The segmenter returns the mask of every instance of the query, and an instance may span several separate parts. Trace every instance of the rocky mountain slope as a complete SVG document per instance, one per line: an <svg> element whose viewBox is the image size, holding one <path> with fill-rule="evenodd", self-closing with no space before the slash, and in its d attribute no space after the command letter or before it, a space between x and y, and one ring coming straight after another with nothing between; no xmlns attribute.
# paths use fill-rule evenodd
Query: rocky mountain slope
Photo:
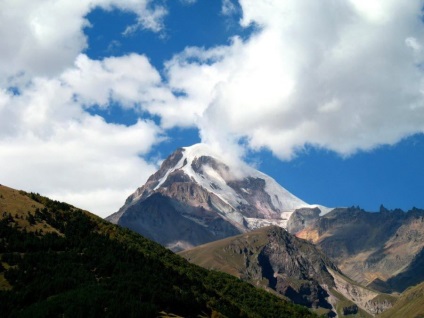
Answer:
<svg viewBox="0 0 424 318"><path fill-rule="evenodd" d="M336 209L325 215L318 218L309 217L305 222L305 228L297 227L297 236L311 241L317 244L329 257L333 259L340 269L350 277L361 283L383 292L401 292L408 287L424 281L424 210L416 209L406 212L399 210L390 211L381 206L380 213L370 213L354 207L343 209Z"/></svg>
<svg viewBox="0 0 424 318"><path fill-rule="evenodd" d="M382 312L391 306L394 298L364 287L345 276L330 259L311 243L297 238L278 226L271 226L252 231L244 234L199 246L179 253L191 262L207 268L221 270L290 299L294 302L314 309L319 313L331 317L348 315L365 316L374 315Z"/></svg>
<svg viewBox="0 0 424 318"><path fill-rule="evenodd" d="M147 182L130 196L120 210L106 219L110 221L138 232L176 251L231 236L264 226L273 225L285 227L293 211L300 208L307 209L316 209L322 214L328 210L321 206L311 206L287 191L270 177L248 166L227 164L221 156L202 143L193 146L179 149L165 160L158 171L149 178Z"/></svg>
<svg viewBox="0 0 424 318"><path fill-rule="evenodd" d="M207 270L191 264L167 249L130 231L107 222L91 214L64 203L50 200L37 194L23 192L0 186L0 310L2 317L282 317L314 317L307 309L296 306L229 275Z"/></svg>

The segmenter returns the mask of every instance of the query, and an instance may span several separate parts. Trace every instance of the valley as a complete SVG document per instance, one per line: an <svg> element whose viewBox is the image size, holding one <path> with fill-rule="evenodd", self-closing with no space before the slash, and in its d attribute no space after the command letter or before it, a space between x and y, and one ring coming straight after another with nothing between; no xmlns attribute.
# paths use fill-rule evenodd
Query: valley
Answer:
<svg viewBox="0 0 424 318"><path fill-rule="evenodd" d="M120 313L150 317L173 315L185 317L205 316L228 317L305 317L319 315L330 317L394 317L412 317L421 311L423 281L424 211L416 208L406 212L382 208L376 213L367 212L357 207L332 209L316 204L308 204L286 190L269 177L249 167L234 167L202 145L179 149L164 161L160 169L129 197L121 209L104 220L66 203L51 200L41 195L0 186L0 304L1 310L11 316L72 315L75 309L83 316L90 312L110 316Z"/></svg>
<svg viewBox="0 0 424 318"><path fill-rule="evenodd" d="M270 177L250 167L233 165L202 143L189 147L178 149L165 160L158 171L149 178L146 184L136 190L126 201L120 210L106 219L112 222L133 230L177 252L191 262L208 269L223 271L316 312L331 317L366 317L379 315L392 307L396 302L400 294L408 288L424 281L424 273L422 269L424 241L424 210L416 209L406 212L399 210L390 211L382 207L378 213L366 212L358 207L342 208L330 208L317 204L309 204L298 198L279 185Z"/></svg>

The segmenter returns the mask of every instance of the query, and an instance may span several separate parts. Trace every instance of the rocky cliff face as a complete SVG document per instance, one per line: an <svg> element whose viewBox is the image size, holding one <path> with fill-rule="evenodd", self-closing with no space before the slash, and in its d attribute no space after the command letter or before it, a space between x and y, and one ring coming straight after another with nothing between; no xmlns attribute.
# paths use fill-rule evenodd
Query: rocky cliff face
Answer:
<svg viewBox="0 0 424 318"><path fill-rule="evenodd" d="M337 267L321 252L312 244L296 238L280 227L273 226L250 232L243 235L203 245L193 249L182 252L181 255L193 262L204 267L222 270L248 281L257 286L273 290L299 304L313 308L322 308L330 312L332 307L328 299L328 289L335 286L333 278L328 269L338 272Z"/></svg>
<svg viewBox="0 0 424 318"><path fill-rule="evenodd" d="M336 291L355 304L356 305L347 306L342 309L345 315L353 314L353 312L358 312L360 308L372 315L376 315L381 313L392 307L397 298L384 294L363 286L337 273L330 271L334 279L335 287Z"/></svg>
<svg viewBox="0 0 424 318"><path fill-rule="evenodd" d="M289 220L288 219L287 229L290 233L295 234L299 232L313 224L318 221L322 211L318 208L302 208L294 211L291 216Z"/></svg>
<svg viewBox="0 0 424 318"><path fill-rule="evenodd" d="M397 299L395 297L385 296L385 298L382 298L378 296L377 296L373 299L368 301L365 305L365 309L370 313L374 315L378 315L381 314L389 309L393 307L393 306L396 302Z"/></svg>
<svg viewBox="0 0 424 318"><path fill-rule="evenodd" d="M106 219L110 221L132 229L176 251L269 225L287 226L288 221L294 210L301 208L306 211L312 209L319 214L324 207L311 206L294 196L268 176L246 166L235 167L225 163L221 157L202 143L191 147L179 149L165 160L158 171L149 178L145 184L130 195L120 210Z"/></svg>
<svg viewBox="0 0 424 318"><path fill-rule="evenodd" d="M325 313L330 317L343 316L344 308L347 315L351 310L358 312L364 311L370 314L374 314L384 309L386 298L379 293L354 282L345 276L330 259L311 243L297 238L281 228L273 226L253 231L245 234L200 246L180 253L184 257L190 261L201 266L224 271L248 281L257 286L272 290L294 302ZM342 307L339 303L347 304Z"/></svg>
<svg viewBox="0 0 424 318"><path fill-rule="evenodd" d="M309 240L319 245L325 253L333 259L342 271L355 280L383 292L401 292L409 286L416 284L424 280L424 224L424 210L414 209L406 213L400 210L388 211L382 207L379 213L369 213L357 208L336 209L312 222L305 228L298 232L298 236Z"/></svg>

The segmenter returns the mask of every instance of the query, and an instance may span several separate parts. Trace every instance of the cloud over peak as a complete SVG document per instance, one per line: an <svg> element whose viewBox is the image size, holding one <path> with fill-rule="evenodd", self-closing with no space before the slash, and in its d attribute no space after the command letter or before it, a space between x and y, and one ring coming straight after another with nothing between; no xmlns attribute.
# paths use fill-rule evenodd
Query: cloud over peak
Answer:
<svg viewBox="0 0 424 318"><path fill-rule="evenodd" d="M266 147L282 158L292 158L299 149L309 144L335 151L343 155L348 155L360 150L368 150L382 144L392 144L411 134L424 131L423 67L424 57L422 48L423 42L422 1L410 1L406 4L401 1L325 1L317 2L304 0L270 1L263 2L243 0L239 2L243 10L242 25L256 24L261 28L245 41L235 40L228 46L201 51L204 57L218 51L223 53L221 58L203 63L198 61L190 62L190 56L169 67L170 78L176 74L184 72L186 81L205 87L204 102L207 106L201 116L200 126L203 136L237 136L246 140L248 146L254 149ZM193 96L191 86L177 83L175 87ZM214 78L202 76L206 69Z"/></svg>

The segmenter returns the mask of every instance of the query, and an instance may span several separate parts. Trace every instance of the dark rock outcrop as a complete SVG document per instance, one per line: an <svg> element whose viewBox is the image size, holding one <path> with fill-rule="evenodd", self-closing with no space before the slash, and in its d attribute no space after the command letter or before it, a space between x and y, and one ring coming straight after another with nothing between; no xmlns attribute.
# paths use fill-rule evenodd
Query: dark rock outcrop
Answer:
<svg viewBox="0 0 424 318"><path fill-rule="evenodd" d="M358 313L358 306L356 305L353 305L349 306L343 307L343 313L345 316L350 315L354 315Z"/></svg>
<svg viewBox="0 0 424 318"><path fill-rule="evenodd" d="M250 282L255 285L274 290L281 295L290 299L294 302L315 309L327 310L331 317L335 314L332 305L329 301L329 289L335 287L334 279L330 271L341 274L336 266L318 249L311 243L297 238L280 227L272 226L220 241L211 243L184 252L180 254L201 266L223 270ZM198 259L199 255L207 255Z"/></svg>

